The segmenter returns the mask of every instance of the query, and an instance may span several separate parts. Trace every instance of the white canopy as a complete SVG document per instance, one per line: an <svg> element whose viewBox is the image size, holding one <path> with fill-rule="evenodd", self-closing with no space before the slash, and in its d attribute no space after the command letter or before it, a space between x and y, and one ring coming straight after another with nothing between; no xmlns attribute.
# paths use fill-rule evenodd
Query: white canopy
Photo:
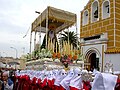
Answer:
<svg viewBox="0 0 120 90"><path fill-rule="evenodd" d="M57 33L62 30L71 26L75 24L76 20L76 14L66 11L58 9L57 9L53 7L48 6L36 19L32 24L32 30L30 31L34 32L32 31L37 31L37 32L41 30L42 31L40 32L46 33L46 28L50 29L54 29L56 33ZM41 26L41 29L40 28Z"/></svg>

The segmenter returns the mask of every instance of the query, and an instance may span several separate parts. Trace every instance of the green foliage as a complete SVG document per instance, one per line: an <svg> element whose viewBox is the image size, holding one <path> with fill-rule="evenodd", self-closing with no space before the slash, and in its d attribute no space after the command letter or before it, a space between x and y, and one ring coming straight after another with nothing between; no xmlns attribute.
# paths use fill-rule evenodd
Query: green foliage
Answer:
<svg viewBox="0 0 120 90"><path fill-rule="evenodd" d="M30 61L31 59L31 57L32 55L28 53L29 54L27 54L23 56L26 61Z"/></svg>
<svg viewBox="0 0 120 90"><path fill-rule="evenodd" d="M48 50L43 48L43 50L42 48L40 54L39 52L39 57L42 58L51 58L52 56L52 55L51 51Z"/></svg>
<svg viewBox="0 0 120 90"><path fill-rule="evenodd" d="M83 59L83 55L82 54L78 54L78 60L82 60Z"/></svg>
<svg viewBox="0 0 120 90"><path fill-rule="evenodd" d="M63 42L66 41L68 42L68 38L69 38L69 43L72 44L74 48L77 48L77 46L79 46L79 41L78 40L77 34L74 33L74 32L71 32L71 31L69 32L68 31L64 31L65 32L60 34L62 36L59 38L59 42L63 45ZM78 42L78 43L77 42ZM77 45L78 44L78 45Z"/></svg>

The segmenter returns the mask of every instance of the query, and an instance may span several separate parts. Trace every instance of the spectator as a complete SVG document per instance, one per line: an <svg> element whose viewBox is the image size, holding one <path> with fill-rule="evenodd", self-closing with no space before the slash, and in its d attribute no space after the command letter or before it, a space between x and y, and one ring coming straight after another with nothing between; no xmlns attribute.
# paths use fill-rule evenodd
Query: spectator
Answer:
<svg viewBox="0 0 120 90"><path fill-rule="evenodd" d="M0 80L2 80L2 71L0 71Z"/></svg>
<svg viewBox="0 0 120 90"><path fill-rule="evenodd" d="M4 89L5 90L13 90L13 83L10 79L9 76L9 72L7 71L5 71L2 76L3 76Z"/></svg>
<svg viewBox="0 0 120 90"><path fill-rule="evenodd" d="M9 72L9 77L14 83L14 72L15 71L11 70Z"/></svg>
<svg viewBox="0 0 120 90"><path fill-rule="evenodd" d="M0 90L4 90L4 85L2 79L2 71L0 71Z"/></svg>
<svg viewBox="0 0 120 90"><path fill-rule="evenodd" d="M2 90L2 81L0 79L0 90Z"/></svg>

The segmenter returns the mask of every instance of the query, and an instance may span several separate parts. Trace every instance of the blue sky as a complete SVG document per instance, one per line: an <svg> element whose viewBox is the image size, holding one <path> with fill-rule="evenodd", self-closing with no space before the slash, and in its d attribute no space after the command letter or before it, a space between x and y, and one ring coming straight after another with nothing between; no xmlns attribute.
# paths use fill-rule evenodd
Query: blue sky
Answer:
<svg viewBox="0 0 120 90"><path fill-rule="evenodd" d="M57 8L62 9L66 11L72 12L76 14L77 14L78 20L78 31L79 29L80 15L80 11L83 10L84 6L86 5L89 0L0 0L0 50L1 56L5 57L6 56L15 57L15 50L10 48L11 47L15 47L17 49L18 53L18 57L20 57L24 52L24 54L29 52L29 47L30 35L30 31L29 27L30 27L32 22L34 21L37 16L39 15L34 12L37 11L42 12L45 8L46 10L47 6L51 6ZM23 37L26 33L28 30L29 28L29 31L26 37L24 39ZM32 46L33 48L33 43ZM24 48L26 49L23 49Z"/></svg>

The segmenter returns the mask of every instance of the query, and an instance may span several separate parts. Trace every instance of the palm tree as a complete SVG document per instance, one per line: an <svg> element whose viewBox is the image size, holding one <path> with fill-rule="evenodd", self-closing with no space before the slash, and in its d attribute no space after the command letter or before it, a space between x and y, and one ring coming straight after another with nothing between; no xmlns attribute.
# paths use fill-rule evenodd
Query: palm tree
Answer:
<svg viewBox="0 0 120 90"><path fill-rule="evenodd" d="M65 31L63 32L65 33L60 33L61 37L59 39L60 44L64 45L63 44L63 41L67 41L67 43L69 39L69 43L73 45L74 48L77 48L79 46L79 42L78 39L77 34L74 34L76 33L69 31L71 32Z"/></svg>

